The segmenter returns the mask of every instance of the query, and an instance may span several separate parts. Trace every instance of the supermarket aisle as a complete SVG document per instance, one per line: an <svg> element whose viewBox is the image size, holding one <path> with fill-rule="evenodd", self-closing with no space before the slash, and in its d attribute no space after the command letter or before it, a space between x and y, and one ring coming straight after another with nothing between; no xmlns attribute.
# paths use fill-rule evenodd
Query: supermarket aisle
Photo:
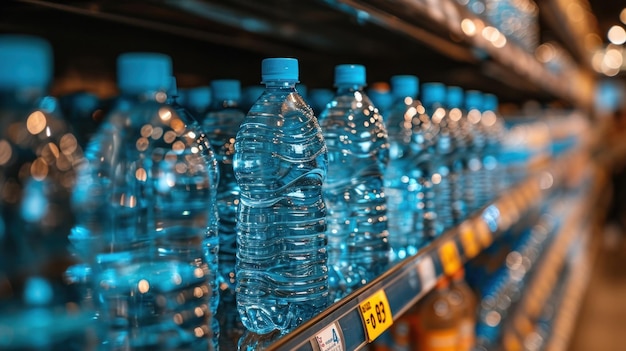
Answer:
<svg viewBox="0 0 626 351"><path fill-rule="evenodd" d="M614 234L608 234L605 243L605 247L600 253L595 264L589 286L580 311L569 349L573 351L620 351L625 349L624 342L626 335L626 240Z"/></svg>

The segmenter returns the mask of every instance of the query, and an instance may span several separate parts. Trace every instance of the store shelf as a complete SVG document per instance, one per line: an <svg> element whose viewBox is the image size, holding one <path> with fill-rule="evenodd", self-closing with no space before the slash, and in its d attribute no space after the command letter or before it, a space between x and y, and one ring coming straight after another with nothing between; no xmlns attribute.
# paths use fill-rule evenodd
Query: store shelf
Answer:
<svg viewBox="0 0 626 351"><path fill-rule="evenodd" d="M558 183L562 177L565 165L557 161L548 169L542 171L511 189L492 203L421 250L417 255L404 260L370 283L351 294L294 331L275 340L267 341L267 350L326 350L336 345L341 346L340 350L358 350L372 341L393 322L393 318L399 317L433 288L440 277L454 273L466 262L476 256L484 249L490 246L494 239L514 225L527 213L535 209L550 192L558 187ZM369 319L375 317L374 309L368 311L365 306L368 302L372 306L379 305L384 318L375 321L376 328ZM250 335L247 339L253 342L261 339Z"/></svg>
<svg viewBox="0 0 626 351"><path fill-rule="evenodd" d="M99 52L102 42L106 42L105 50L117 52L128 49L134 44L146 49L152 46L169 52L176 57L174 62L187 61L179 67L198 67L197 72L209 76L214 73L206 70L217 65L224 74L230 72L231 67L220 67L216 59L224 58L226 50L231 59L223 62L237 63L241 71L257 80L258 60L266 55L286 55L298 57L311 73L303 69L303 81L313 86L332 86L332 68L335 64L356 61L365 64L372 80L387 80L391 74L417 74L428 80L436 79L449 84L498 93L503 100L536 99L547 101L557 99L587 110L591 105L593 78L577 67L556 74L512 40L453 0L400 0L392 2L381 0L318 0L300 1L278 0L261 2L241 0L185 0L135 1L115 2L99 0L14 0L8 2L0 30L36 31L64 42L70 38L82 41L91 52ZM67 24L67 28L57 28L58 19ZM211 62L206 68L198 62ZM90 19L83 24L81 17ZM91 28L87 28L92 21L96 21ZM73 57L61 58L72 61Z"/></svg>
<svg viewBox="0 0 626 351"><path fill-rule="evenodd" d="M500 349L507 351L526 350L540 350L550 342L554 345L565 343L567 334L571 329L573 321L567 321L562 314L575 313L588 277L588 269L581 269L581 264L588 264L587 246L587 238L592 229L593 217L594 213L591 209L591 205L599 194L601 188L595 177L588 175L587 181L592 181L588 189L583 190L573 198L566 195L565 199L571 198L569 210L563 215L562 226L549 248L544 253L537 263L534 273L513 313L507 317L506 326L502 333L502 344ZM544 319L553 320L553 315L545 316L546 313L557 315L553 324L549 326L554 337L553 341L547 336L546 326L541 324ZM567 271L576 272L566 279L563 278ZM561 303L550 304L551 299ZM570 261L574 262L573 266Z"/></svg>

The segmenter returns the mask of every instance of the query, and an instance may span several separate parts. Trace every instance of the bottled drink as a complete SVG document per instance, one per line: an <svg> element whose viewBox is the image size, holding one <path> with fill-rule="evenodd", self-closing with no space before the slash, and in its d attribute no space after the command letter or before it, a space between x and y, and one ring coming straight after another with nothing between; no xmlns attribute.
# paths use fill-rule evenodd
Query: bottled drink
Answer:
<svg viewBox="0 0 626 351"><path fill-rule="evenodd" d="M0 329L0 350L81 350L88 347L87 331L92 316L80 306L76 290L63 279L64 272L75 263L67 249L69 233L74 222L74 215L70 208L71 191L75 181L75 165L81 161L83 153L75 135L59 114L58 102L46 93L52 78L52 49L48 42L40 38L22 35L0 35L0 190Z"/></svg>
<svg viewBox="0 0 626 351"><path fill-rule="evenodd" d="M497 196L499 192L504 190L504 185L503 181L504 175L499 161L499 157L501 145L501 141L504 131L504 127L502 118L498 116L497 112L498 108L498 98L492 94L484 94L483 99L483 111L481 121L481 127L485 130L486 140L485 151L483 157L483 162L487 187L485 190L487 194L485 200L491 201Z"/></svg>
<svg viewBox="0 0 626 351"><path fill-rule="evenodd" d="M415 154L412 146L413 140L413 127L412 120L418 113L418 108L423 113L424 109L417 97L419 89L419 82L417 77L408 75L391 76L392 93L394 97L394 102L384 120L388 131L390 160L385 173L384 183L388 212L389 239L392 249L392 261L399 260L414 255L423 244L424 240L422 233L416 230L421 219L424 215L419 199L422 189L415 175Z"/></svg>
<svg viewBox="0 0 626 351"><path fill-rule="evenodd" d="M482 96L480 92L474 90L466 91L465 98L465 108L466 112L462 119L463 127L467 142L467 150L464 168L464 196L465 202L470 213L478 210L481 206L485 205L481 191L485 187L480 183L485 181L481 176L482 163L481 156L485 141L479 125L481 120Z"/></svg>
<svg viewBox="0 0 626 351"><path fill-rule="evenodd" d="M97 316L101 328L102 346L108 349L168 349L201 350L212 349L209 306L211 294L209 265L207 261L213 240L217 240L212 224L212 209L217 176L213 174L214 157L207 138L193 120L184 120L175 108L165 104L171 75L171 61L167 55L149 53L127 53L118 57L118 84L121 94L115 109L106 118L86 150L86 161L81 167L72 203L78 214L74 240L83 248L82 253L91 266Z"/></svg>
<svg viewBox="0 0 626 351"><path fill-rule="evenodd" d="M390 250L386 214L386 202L383 186L383 177L388 160L388 146L387 133L382 117L363 90L365 83L365 67L361 65L348 65L338 65L335 69L335 83L337 90L335 96L320 116L320 122L328 148L328 177L323 187L328 213L327 230L331 296L334 302L383 273L388 266Z"/></svg>
<svg viewBox="0 0 626 351"><path fill-rule="evenodd" d="M446 351L457 350L459 335L460 310L454 307L451 303L449 281L447 277L443 277L437 283L436 288L429 293L417 306L419 315L417 324L419 351Z"/></svg>
<svg viewBox="0 0 626 351"><path fill-rule="evenodd" d="M220 326L216 316L220 298L218 254L219 252L219 214L217 200L217 194L220 175L218 161L212 146L205 150L207 170L212 179L210 180L209 184L212 188L209 192L210 198L207 204L209 211L209 224L203 245L205 252L205 257L209 270L209 280L211 291L210 301L212 341L215 351L219 350L219 346ZM187 111L179 102L179 94L175 77L171 76L169 81L170 83L167 92L166 104L176 111L181 120L192 128L196 132L203 133L210 144L211 141L204 129L199 124L196 118Z"/></svg>
<svg viewBox="0 0 626 351"><path fill-rule="evenodd" d="M449 116L447 111L444 106L446 97L446 88L442 83L423 83L422 90L422 102L437 134L434 141L433 156L429 164L431 168L431 181L433 185L434 200L436 219L436 226L435 235L438 236L445 230L452 227L454 223L453 219L451 182L450 180L452 171L451 167L454 148Z"/></svg>
<svg viewBox="0 0 626 351"><path fill-rule="evenodd" d="M310 108L294 88L298 78L298 60L288 58L269 58L262 61L262 78L266 89L248 113L236 136L233 167L240 190L240 200L237 212L237 306L244 326L255 333L266 334L276 329L286 333L324 310L328 304L328 275L326 245L326 209L322 193L322 184L325 178L328 160L325 142L318 123Z"/></svg>
<svg viewBox="0 0 626 351"><path fill-rule="evenodd" d="M450 132L453 148L449 161L450 163L450 181L452 218L454 226L459 224L467 217L467 208L463 197L464 185L463 175L464 175L463 169L467 151L467 140L463 134L462 125L462 116L463 92L462 88L454 86L448 86L446 93L446 108L448 115L447 121Z"/></svg>
<svg viewBox="0 0 626 351"><path fill-rule="evenodd" d="M458 351L468 351L472 350L475 344L475 336L477 309L477 300L475 295L464 279L464 269L462 268L452 275L450 287L450 300L454 307L460 311L460 315L458 328Z"/></svg>
<svg viewBox="0 0 626 351"><path fill-rule="evenodd" d="M244 331L237 310L235 296L236 283L235 266L237 250L236 237L236 222L237 206L239 202L239 187L236 181L233 169L234 144L236 135L245 116L238 106L241 95L240 81L224 79L211 81L212 99L213 103L203 120L203 128L211 143L219 164L220 176L217 197L217 202L219 214L219 274L218 278L220 295L219 305L215 321L219 319L220 329L220 345L225 349L235 349L240 336Z"/></svg>

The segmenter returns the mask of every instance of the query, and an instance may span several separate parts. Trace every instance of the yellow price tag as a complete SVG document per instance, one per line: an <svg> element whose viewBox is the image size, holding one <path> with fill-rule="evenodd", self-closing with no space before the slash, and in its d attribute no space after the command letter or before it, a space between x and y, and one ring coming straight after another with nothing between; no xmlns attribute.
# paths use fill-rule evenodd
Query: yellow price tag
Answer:
<svg viewBox="0 0 626 351"><path fill-rule="evenodd" d="M440 258L443 268L445 274L450 276L460 269L462 265L456 244L452 241L448 241L442 245L439 249L439 254Z"/></svg>
<svg viewBox="0 0 626 351"><path fill-rule="evenodd" d="M386 294L382 288L359 305L359 309L364 325L365 325L368 342L372 342L374 340L393 324L392 314Z"/></svg>
<svg viewBox="0 0 626 351"><path fill-rule="evenodd" d="M471 225L467 222L465 222L460 225L459 231L460 229L460 235L461 243L463 247L464 253L467 258L470 259L474 257L479 253L480 249L477 239L473 231Z"/></svg>
<svg viewBox="0 0 626 351"><path fill-rule="evenodd" d="M476 218L474 221L474 228L476 232L478 239L483 247L481 248L486 248L490 246L493 241L493 237L486 222L480 218Z"/></svg>

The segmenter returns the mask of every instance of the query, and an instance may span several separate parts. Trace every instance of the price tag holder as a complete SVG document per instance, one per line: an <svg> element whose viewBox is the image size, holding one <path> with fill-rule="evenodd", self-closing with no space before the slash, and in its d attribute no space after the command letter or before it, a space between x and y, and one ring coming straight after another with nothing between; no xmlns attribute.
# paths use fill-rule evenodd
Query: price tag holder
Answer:
<svg viewBox="0 0 626 351"><path fill-rule="evenodd" d="M417 264L417 271L421 281L422 291L426 292L430 290L436 286L437 278L435 268L432 257L427 255L422 258Z"/></svg>
<svg viewBox="0 0 626 351"><path fill-rule="evenodd" d="M439 257L441 261L443 268L444 273L449 276L453 274L460 269L462 265L459 253L456 245L454 241L451 240L444 243L439 249Z"/></svg>
<svg viewBox="0 0 626 351"><path fill-rule="evenodd" d="M474 228L476 232L478 239L481 244L483 249L489 247L493 241L493 236L486 222L481 218L476 218L474 221Z"/></svg>
<svg viewBox="0 0 626 351"><path fill-rule="evenodd" d="M374 340L393 324L393 319L387 296L383 289L380 289L359 305L359 309L366 331L368 342L372 342Z"/></svg>
<svg viewBox="0 0 626 351"><path fill-rule="evenodd" d="M479 253L480 249L479 244L473 230L471 225L466 221L459 226L461 244L462 244L465 256L469 259L473 258Z"/></svg>
<svg viewBox="0 0 626 351"><path fill-rule="evenodd" d="M315 339L319 347L319 351L344 351L345 349L341 331L336 322L334 322L318 333L316 334Z"/></svg>

